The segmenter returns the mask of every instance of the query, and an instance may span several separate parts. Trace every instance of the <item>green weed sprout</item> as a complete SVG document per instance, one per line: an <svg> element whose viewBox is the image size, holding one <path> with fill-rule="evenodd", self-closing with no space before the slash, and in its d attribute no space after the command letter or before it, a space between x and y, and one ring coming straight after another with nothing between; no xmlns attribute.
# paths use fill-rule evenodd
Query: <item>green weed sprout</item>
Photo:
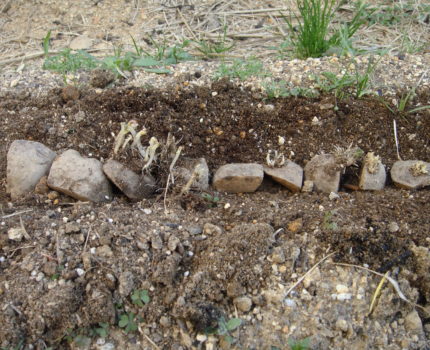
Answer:
<svg viewBox="0 0 430 350"><path fill-rule="evenodd" d="M210 59L216 58L223 55L234 47L234 42L230 44L227 44L227 27L225 24L223 27L223 33L219 35L217 40L213 42L208 40L195 41L196 48L205 58Z"/></svg>
<svg viewBox="0 0 430 350"><path fill-rule="evenodd" d="M427 72L426 70L421 76L419 80L415 86L410 89L407 93L403 93L400 99L395 106L395 108L391 108L385 100L381 99L381 101L387 108L390 112L394 114L396 109L398 112L406 114L410 114L426 109L430 109L430 105L419 106L408 110L406 110L407 107L411 102L416 95L416 90Z"/></svg>
<svg viewBox="0 0 430 350"><path fill-rule="evenodd" d="M147 290L136 290L132 293L131 297L132 303L140 307L143 307L144 305L149 303L151 299L150 298Z"/></svg>
<svg viewBox="0 0 430 350"><path fill-rule="evenodd" d="M128 335L128 333L136 331L138 329L138 325L135 320L140 321L139 317L136 320L136 315L132 312L131 312L120 315L120 319L118 325L119 327L124 329L124 330Z"/></svg>
<svg viewBox="0 0 430 350"><path fill-rule="evenodd" d="M210 329L206 332L209 334L215 334L221 336L223 336L225 341L231 344L234 342L234 338L231 336L230 332L231 332L235 330L242 325L242 320L239 318L231 318L230 320L226 321L224 317L222 317L218 319L218 326L219 327Z"/></svg>
<svg viewBox="0 0 430 350"><path fill-rule="evenodd" d="M252 76L257 76L262 77L270 75L264 70L262 62L254 58L247 59L249 60L244 60L236 59L230 64L221 63L214 77L215 79L219 79L224 77L233 78L237 78L240 80L245 80Z"/></svg>
<svg viewBox="0 0 430 350"><path fill-rule="evenodd" d="M301 340L296 340L291 338L288 340L288 344L291 350L305 350L309 349L310 345L310 339L309 337Z"/></svg>

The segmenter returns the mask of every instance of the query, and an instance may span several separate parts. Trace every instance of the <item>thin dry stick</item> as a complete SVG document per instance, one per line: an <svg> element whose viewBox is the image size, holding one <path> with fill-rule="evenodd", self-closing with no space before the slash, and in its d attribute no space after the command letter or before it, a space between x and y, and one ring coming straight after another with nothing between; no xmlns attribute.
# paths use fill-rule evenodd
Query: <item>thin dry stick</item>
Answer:
<svg viewBox="0 0 430 350"><path fill-rule="evenodd" d="M89 237L91 229L91 225L88 229L88 230L86 238L83 249L83 252L87 251L86 250L86 248Z"/></svg>
<svg viewBox="0 0 430 350"><path fill-rule="evenodd" d="M332 263L332 264L340 266L352 267L364 270L372 273L379 276L384 277L390 282L396 291L399 297L404 301L415 307L420 309L428 314L430 314L428 310L423 307L408 300L402 292L397 282L392 278L387 275L380 273L362 266L352 264L342 263Z"/></svg>
<svg viewBox="0 0 430 350"><path fill-rule="evenodd" d="M397 135L397 130L396 121L397 120L393 119L393 129L395 141L396 148L397 154L398 159L401 160L402 160L399 153L399 145Z"/></svg>
<svg viewBox="0 0 430 350"><path fill-rule="evenodd" d="M27 245L29 246L24 246L13 249L8 256L8 259L12 258L16 251L29 248L35 247L35 245Z"/></svg>
<svg viewBox="0 0 430 350"><path fill-rule="evenodd" d="M314 271L316 267L317 267L323 262L336 253L334 252L333 252L323 258L316 264L303 275L297 282L293 284L293 286L289 288L285 295L285 297L287 297L291 291L295 289L305 278L308 275Z"/></svg>
<svg viewBox="0 0 430 350"><path fill-rule="evenodd" d="M155 342L150 339L149 336L148 336L145 334L144 333L145 338L150 342L152 346L154 346L155 349L160 350L160 347L157 346Z"/></svg>
<svg viewBox="0 0 430 350"><path fill-rule="evenodd" d="M25 227L21 216L20 217L20 225L23 232L24 233L24 237L28 240L32 239L31 238L27 231Z"/></svg>
<svg viewBox="0 0 430 350"><path fill-rule="evenodd" d="M28 210L24 210L10 214L2 216L1 218L2 220L8 218L18 215L22 215L21 214L33 211L33 209L26 209Z"/></svg>
<svg viewBox="0 0 430 350"><path fill-rule="evenodd" d="M21 62L41 57L45 55L45 52L38 52L23 56L7 59L0 61L0 66L12 63ZM61 52L61 50L57 50L55 51L51 51L50 50L49 55L53 54L57 54ZM90 49L86 51L89 52L101 51L100 49Z"/></svg>
<svg viewBox="0 0 430 350"><path fill-rule="evenodd" d="M290 9L288 8L264 8L262 9L253 9L243 10L239 10L224 12L219 12L218 15L228 15L247 14L253 14L262 13L277 12L286 11Z"/></svg>
<svg viewBox="0 0 430 350"><path fill-rule="evenodd" d="M369 317L373 312L376 305L377 300L381 292L383 286L386 280L386 278L389 274L388 270L385 275L381 280L377 287L373 296L372 299L368 314L367 316Z"/></svg>
<svg viewBox="0 0 430 350"><path fill-rule="evenodd" d="M198 41L198 39L194 32L189 25L182 12L178 7L178 12L183 21L183 22L190 33L194 39L194 40Z"/></svg>

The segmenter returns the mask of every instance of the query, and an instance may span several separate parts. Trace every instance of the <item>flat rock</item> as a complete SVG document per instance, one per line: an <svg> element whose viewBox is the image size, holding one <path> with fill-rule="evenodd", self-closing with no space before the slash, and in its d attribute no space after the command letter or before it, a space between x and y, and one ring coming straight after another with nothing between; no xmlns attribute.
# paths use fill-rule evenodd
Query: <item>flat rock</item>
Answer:
<svg viewBox="0 0 430 350"><path fill-rule="evenodd" d="M262 182L264 174L263 166L255 163L235 163L222 166L217 170L214 176L213 183L214 187L219 191L234 193L255 192Z"/></svg>
<svg viewBox="0 0 430 350"><path fill-rule="evenodd" d="M22 140L15 140L10 147L7 156L7 190L11 195L12 200L19 199L21 196L34 190L40 179L45 175L47 175L54 159L56 157L56 153L49 149L49 148L38 142Z"/></svg>
<svg viewBox="0 0 430 350"><path fill-rule="evenodd" d="M76 150L67 150L55 159L52 165L48 178L48 186L56 191L64 193L79 200L86 201L101 202L112 200L112 190L111 185L103 172L102 164L98 159L82 157Z"/></svg>
<svg viewBox="0 0 430 350"><path fill-rule="evenodd" d="M364 160L360 176L359 185L360 190L382 190L385 186L386 178L386 174L385 167L380 161L379 157L373 155L373 152L369 152L366 156Z"/></svg>
<svg viewBox="0 0 430 350"><path fill-rule="evenodd" d="M301 189L303 181L303 169L297 164L289 160L285 165L279 168L264 167L264 172L269 176L275 181L286 187L293 192L299 192Z"/></svg>
<svg viewBox="0 0 430 350"><path fill-rule="evenodd" d="M140 200L149 197L154 191L156 186L155 181L151 176L145 175L140 176L117 161L110 159L103 166L103 170L107 177L129 198L133 200Z"/></svg>
<svg viewBox="0 0 430 350"><path fill-rule="evenodd" d="M179 166L174 169L174 173L175 177L181 178L185 185L190 180L196 170L196 167L198 167L192 183L190 187L199 190L207 190L209 187L209 169L205 158L194 159L188 158L183 158L181 164L181 166Z"/></svg>
<svg viewBox="0 0 430 350"><path fill-rule="evenodd" d="M330 154L321 154L313 157L306 165L304 169L305 176L305 180L313 182L313 186L315 190L326 193L338 192L340 180L340 171L337 164L334 156Z"/></svg>
<svg viewBox="0 0 430 350"><path fill-rule="evenodd" d="M408 160L406 161L398 161L393 164L391 171L391 177L395 185L401 188L410 189L415 189L430 186L430 163L424 162L417 160Z"/></svg>

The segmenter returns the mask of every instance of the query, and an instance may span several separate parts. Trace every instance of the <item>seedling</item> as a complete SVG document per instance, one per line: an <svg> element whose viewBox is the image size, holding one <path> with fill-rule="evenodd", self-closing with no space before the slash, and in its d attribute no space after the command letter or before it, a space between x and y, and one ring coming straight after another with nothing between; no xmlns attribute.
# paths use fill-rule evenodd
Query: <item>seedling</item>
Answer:
<svg viewBox="0 0 430 350"><path fill-rule="evenodd" d="M270 75L264 70L262 62L254 58L247 59L249 60L244 60L236 59L230 64L221 63L214 77L215 79L219 79L224 77L233 78L237 78L240 80L245 80L252 76L264 77Z"/></svg>
<svg viewBox="0 0 430 350"><path fill-rule="evenodd" d="M209 334L215 334L221 336L223 336L225 341L231 344L235 341L234 340L233 336L229 333L235 330L242 325L242 320L239 318L231 318L230 320L226 321L224 317L222 317L218 319L218 327L207 330L208 335Z"/></svg>
<svg viewBox="0 0 430 350"><path fill-rule="evenodd" d="M102 338L106 338L108 336L109 332L109 324L105 322L100 322L98 323L99 327L94 328L94 332L100 337Z"/></svg>
<svg viewBox="0 0 430 350"><path fill-rule="evenodd" d="M270 167L282 167L285 163L285 156L282 154L284 153L278 153L278 151L276 150L272 153L274 153L274 155L272 159L271 156L272 150L268 150L268 152L266 158L266 164Z"/></svg>
<svg viewBox="0 0 430 350"><path fill-rule="evenodd" d="M288 344L291 350L305 350L309 349L310 345L310 339L309 337L301 340L296 340L292 338L291 337L288 341Z"/></svg>
<svg viewBox="0 0 430 350"><path fill-rule="evenodd" d="M332 211L327 211L324 213L323 222L323 227L325 230L332 231L336 230L338 227L337 223L333 220L333 216L334 216Z"/></svg>
<svg viewBox="0 0 430 350"><path fill-rule="evenodd" d="M144 305L149 303L151 299L150 298L147 290L136 290L132 293L131 297L132 303L140 307L143 307Z"/></svg>
<svg viewBox="0 0 430 350"><path fill-rule="evenodd" d="M128 335L128 333L136 331L138 329L138 325L136 321L140 322L140 319L138 316L136 320L136 316L133 312L129 312L129 313L122 314L119 321L118 326L124 329L124 330Z"/></svg>
<svg viewBox="0 0 430 350"><path fill-rule="evenodd" d="M224 55L225 53L229 51L234 47L234 43L228 44L227 41L227 27L226 24L223 28L223 33L219 35L218 39L215 41L203 40L194 42L196 46L196 48L204 57L208 59L217 58Z"/></svg>
<svg viewBox="0 0 430 350"><path fill-rule="evenodd" d="M284 98L291 97L298 97L300 96L312 98L318 96L318 91L309 88L295 87L289 84L285 81L282 80L278 82L274 81L263 83L263 90L266 94L268 99Z"/></svg>
<svg viewBox="0 0 430 350"><path fill-rule="evenodd" d="M205 201L209 202L209 206L212 207L216 207L218 202L220 201L220 198L218 196L214 196L207 193L202 193L201 196Z"/></svg>

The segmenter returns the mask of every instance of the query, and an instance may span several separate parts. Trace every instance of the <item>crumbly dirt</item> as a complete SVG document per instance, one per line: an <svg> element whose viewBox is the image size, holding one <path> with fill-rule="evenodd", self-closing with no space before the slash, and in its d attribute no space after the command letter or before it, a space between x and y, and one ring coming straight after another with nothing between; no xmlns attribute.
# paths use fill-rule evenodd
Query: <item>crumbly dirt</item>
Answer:
<svg viewBox="0 0 430 350"><path fill-rule="evenodd" d="M72 147L85 155L105 160L112 156L112 148L120 123L134 119L148 130L148 135L164 140L170 131L184 148L184 157L205 157L212 173L218 166L231 162L264 162L268 150L279 150L302 166L315 154L353 145L379 155L389 170L397 157L391 122L396 119L401 155L406 159L430 160L430 119L427 111L409 115L393 115L377 98L351 99L336 102L332 96L265 100L260 93L221 80L206 88L180 83L164 91L129 87L96 90L72 87L52 89L37 97L26 94L5 93L0 103L1 139L0 162L2 218L0 247L2 256L0 282L1 322L0 337L2 346L32 344L41 349L48 344L57 349L82 346L79 336L87 336L101 322L109 323L111 330L105 342L118 348L145 349L157 346L164 349L197 348L213 343L222 348L229 347L222 336L203 336L210 327L218 327L219 318L240 317L244 323L234 335L234 347L264 349L274 346L285 348L289 338L311 337L313 348L347 348L349 340L363 343L368 348L381 339L382 328L388 332L381 345L400 350L408 336L410 348L418 348L427 342L426 333L410 330L404 320L411 311L411 306L401 301L391 287L380 304L396 300L367 319L366 312L378 281L377 276L347 267L320 265L318 277L296 287L287 297L286 290L325 255L333 253L328 261L364 265L381 273L389 271L398 279L407 298L426 307L430 294L428 266L429 190L407 191L394 188L389 180L386 190L379 192L358 192L343 188L338 199L331 200L324 194L292 193L267 180L261 189L252 194L232 195L210 191L203 198L201 193L191 192L181 197L170 191L164 203L162 196L167 174L156 168L153 174L158 181L159 191L154 197L137 203L130 202L118 193L111 204L79 203L63 195L55 203L44 195L32 194L15 203L10 202L5 190L6 152L11 141L17 139L38 140L58 152ZM117 326L120 315L132 311L142 318L139 330L126 336ZM362 299L340 301L332 298L339 283L353 289L361 284ZM31 238L23 242L8 241L7 230L21 225L20 219ZM130 294L137 289L148 290L152 301L141 308L131 303ZM140 165L137 155L127 151L119 159L137 170ZM236 298L246 295L253 303L250 311L235 308ZM339 331L339 319L347 321L346 331ZM353 184L355 179L350 175L344 177L344 183ZM286 138L284 148L278 145L278 135ZM429 96L423 94L415 101L425 103ZM428 315L420 310L422 321L426 323Z"/></svg>

